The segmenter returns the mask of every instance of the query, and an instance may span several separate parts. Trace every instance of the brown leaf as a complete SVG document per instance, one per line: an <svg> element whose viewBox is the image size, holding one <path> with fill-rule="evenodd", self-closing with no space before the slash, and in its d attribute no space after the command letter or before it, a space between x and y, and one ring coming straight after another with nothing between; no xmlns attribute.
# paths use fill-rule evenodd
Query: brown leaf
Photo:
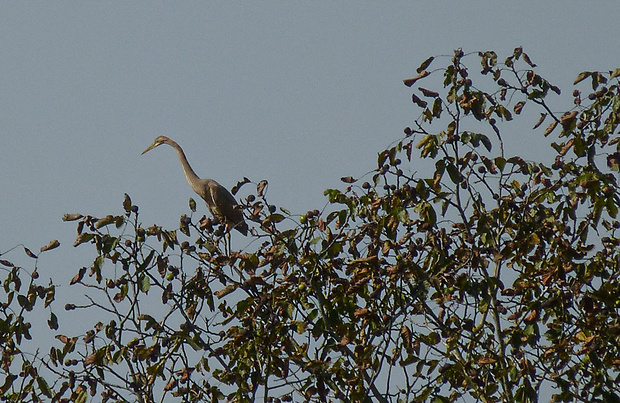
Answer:
<svg viewBox="0 0 620 403"><path fill-rule="evenodd" d="M519 101L514 107L514 111L516 114L520 114L522 110L524 105L525 105L525 101Z"/></svg>
<svg viewBox="0 0 620 403"><path fill-rule="evenodd" d="M353 183L357 180L350 176L346 176L348 177L342 177L341 180L342 182L347 183Z"/></svg>
<svg viewBox="0 0 620 403"><path fill-rule="evenodd" d="M88 356L84 359L84 365L87 366L87 365L91 365L97 362L98 356L97 358L97 353L95 353Z"/></svg>
<svg viewBox="0 0 620 403"><path fill-rule="evenodd" d="M59 335L55 336L55 338L62 342L60 343L66 344L69 340L69 338L67 336L63 335Z"/></svg>
<svg viewBox="0 0 620 403"><path fill-rule="evenodd" d="M536 67L536 64L535 64L531 61L529 57L526 53L522 53L523 57L523 59L526 63L532 67Z"/></svg>
<svg viewBox="0 0 620 403"><path fill-rule="evenodd" d="M533 128L534 129L538 128L543 122L547 116L547 113L541 113L541 115L538 121Z"/></svg>
<svg viewBox="0 0 620 403"><path fill-rule="evenodd" d="M60 244L58 240L52 240L48 245L41 247L40 251L42 252L53 249L54 249L61 245Z"/></svg>
<svg viewBox="0 0 620 403"><path fill-rule="evenodd" d="M36 255L31 251L28 249L29 248L23 247L26 254L30 257L36 259L38 258L37 255Z"/></svg>
<svg viewBox="0 0 620 403"><path fill-rule="evenodd" d="M417 96L414 94L412 94L412 101L416 104L421 108L425 108L427 106L427 102L421 99Z"/></svg>
<svg viewBox="0 0 620 403"><path fill-rule="evenodd" d="M577 115L577 111L573 111L565 114L561 117L560 122L565 130L569 130L572 123Z"/></svg>
<svg viewBox="0 0 620 403"><path fill-rule="evenodd" d="M419 73L427 69L434 59L432 56L427 59L417 68L416 72Z"/></svg>
<svg viewBox="0 0 620 403"><path fill-rule="evenodd" d="M76 275L71 279L70 284L71 285L72 285L81 281L82 280L87 269L86 267L82 267Z"/></svg>
<svg viewBox="0 0 620 403"><path fill-rule="evenodd" d="M261 198L264 194L264 190L267 188L268 184L267 180L261 180L257 185L257 190L258 196L261 196Z"/></svg>
<svg viewBox="0 0 620 403"><path fill-rule="evenodd" d="M64 214L62 219L64 220L62 221L74 221L79 219L83 217L83 215L79 214Z"/></svg>
<svg viewBox="0 0 620 403"><path fill-rule="evenodd" d="M575 79L573 84L576 84L582 81L586 78L592 75L592 73L590 72L581 72Z"/></svg>
<svg viewBox="0 0 620 403"><path fill-rule="evenodd" d="M537 320L539 316L539 313L537 309L533 309L527 316L525 319L526 322L533 322Z"/></svg>
<svg viewBox="0 0 620 403"><path fill-rule="evenodd" d="M430 73L427 71L425 70L419 73L416 77L408 79L403 80L403 82L406 86L410 87L417 81L429 75Z"/></svg>
<svg viewBox="0 0 620 403"><path fill-rule="evenodd" d="M495 363L498 360L492 357L482 357L478 360L478 364L481 365L486 365Z"/></svg>
<svg viewBox="0 0 620 403"><path fill-rule="evenodd" d="M544 133L545 136L549 135L555 128L557 126L558 122L554 120L547 128Z"/></svg>
<svg viewBox="0 0 620 403"><path fill-rule="evenodd" d="M174 388L177 384L177 380L174 378L173 378L165 385L164 390L167 391L168 391Z"/></svg>
<svg viewBox="0 0 620 403"><path fill-rule="evenodd" d="M417 88L422 92L424 96L429 97L435 98L439 96L439 93L434 91L433 91L420 87Z"/></svg>
<svg viewBox="0 0 620 403"><path fill-rule="evenodd" d="M231 192L234 196L242 186L250 182L250 180L246 177L244 177L242 181L238 182L231 190Z"/></svg>

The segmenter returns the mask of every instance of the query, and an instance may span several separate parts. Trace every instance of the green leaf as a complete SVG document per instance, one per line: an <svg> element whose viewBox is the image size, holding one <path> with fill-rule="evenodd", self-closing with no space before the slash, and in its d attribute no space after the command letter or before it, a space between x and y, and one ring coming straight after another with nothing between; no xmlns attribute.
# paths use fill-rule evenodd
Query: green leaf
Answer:
<svg viewBox="0 0 620 403"><path fill-rule="evenodd" d="M503 172L504 166L505 168L506 160L502 157L497 157L494 159L495 163L495 164L500 171Z"/></svg>
<svg viewBox="0 0 620 403"><path fill-rule="evenodd" d="M78 395L75 399L75 403L86 403L88 398L88 394L86 388L82 389Z"/></svg>
<svg viewBox="0 0 620 403"><path fill-rule="evenodd" d="M141 272L147 269L155 253L155 251L153 248L144 260L139 266L137 270L137 272Z"/></svg>
<svg viewBox="0 0 620 403"><path fill-rule="evenodd" d="M51 330L57 330L58 328L58 321L57 316L53 313L51 313L50 319L47 321L48 325Z"/></svg>
<svg viewBox="0 0 620 403"><path fill-rule="evenodd" d="M39 376L36 377L36 378L39 389L44 396L51 398L52 396L52 392L49 386L43 377Z"/></svg>
<svg viewBox="0 0 620 403"><path fill-rule="evenodd" d="M13 383L18 377L17 375L9 374L7 374L4 384L0 388L0 395L4 395L11 387Z"/></svg>
<svg viewBox="0 0 620 403"><path fill-rule="evenodd" d="M452 182L455 184L459 184L461 181L461 176L457 168L451 163L449 163L446 167L446 169Z"/></svg>
<svg viewBox="0 0 620 403"><path fill-rule="evenodd" d="M285 216L279 213L274 213L270 215L264 220L264 223L278 223L284 220Z"/></svg>
<svg viewBox="0 0 620 403"><path fill-rule="evenodd" d="M146 294L147 294L150 288L150 284L151 285L149 276L145 274L143 274L140 279L139 283L140 291Z"/></svg>
<svg viewBox="0 0 620 403"><path fill-rule="evenodd" d="M490 152L492 148L492 144L489 138L485 135L481 135L480 139L483 144L488 151Z"/></svg>

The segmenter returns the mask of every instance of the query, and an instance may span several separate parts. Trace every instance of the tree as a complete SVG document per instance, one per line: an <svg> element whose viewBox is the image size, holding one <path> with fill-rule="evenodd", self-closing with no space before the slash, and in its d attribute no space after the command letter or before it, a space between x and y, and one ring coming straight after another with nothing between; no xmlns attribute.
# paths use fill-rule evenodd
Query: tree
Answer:
<svg viewBox="0 0 620 403"><path fill-rule="evenodd" d="M83 329L60 330L55 347L44 357L23 355L18 347L29 326L24 316L39 299L51 304L55 288L36 286L34 274L27 295L19 295L21 269L7 261L2 323L4 385L0 389L4 400L86 400L89 394L105 401L159 401L174 397L187 401L329 401L460 401L473 398L483 401L536 401L545 390L556 401L618 401L620 368L620 223L616 220L620 198L617 176L620 165L620 104L619 69L609 72L583 72L576 78L571 111L555 113L549 99L562 91L538 74L530 58L519 47L501 63L494 51L467 55L458 49L451 58L427 58L405 86L431 84L413 90L412 99L420 114L397 142L378 154L377 168L366 178L342 177L346 189L327 189L328 206L297 216L268 203L265 180L243 201L256 241L246 250L229 250L216 221L195 219L196 204L190 199L190 216L182 216L178 228L143 227L137 208L126 194L122 213L101 218L67 214L66 221L77 221L77 245L93 245L96 252L92 267L80 269L70 283L85 290L89 300L67 304L65 310L91 310L94 320ZM541 113L531 124L554 155L547 161L533 161L504 149L515 122ZM59 321L52 312L50 327L56 329ZM479 59L481 70L465 64ZM245 178L233 191L252 184ZM447 66L429 68L444 59ZM23 365L19 377L13 367ZM589 81L592 91L581 89Z"/></svg>

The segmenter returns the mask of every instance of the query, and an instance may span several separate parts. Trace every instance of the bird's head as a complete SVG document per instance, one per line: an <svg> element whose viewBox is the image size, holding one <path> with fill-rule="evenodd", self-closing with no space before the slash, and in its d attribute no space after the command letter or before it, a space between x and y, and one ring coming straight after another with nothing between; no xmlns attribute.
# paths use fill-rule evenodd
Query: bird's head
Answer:
<svg viewBox="0 0 620 403"><path fill-rule="evenodd" d="M144 154L160 145L165 143L171 145L172 140L165 136L158 136L150 146L145 150L141 153Z"/></svg>

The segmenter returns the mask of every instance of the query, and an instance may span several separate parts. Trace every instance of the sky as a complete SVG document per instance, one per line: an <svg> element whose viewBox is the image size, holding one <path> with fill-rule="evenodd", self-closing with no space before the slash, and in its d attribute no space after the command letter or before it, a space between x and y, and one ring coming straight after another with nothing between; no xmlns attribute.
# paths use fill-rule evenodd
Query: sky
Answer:
<svg viewBox="0 0 620 403"><path fill-rule="evenodd" d="M269 180L269 201L298 214L325 206L324 188L342 187L341 176L360 177L375 167L377 153L402 136L403 129L419 115L402 80L416 75L415 70L429 55L449 55L460 46L464 51L495 50L502 60L522 45L544 77L567 92L579 71L620 68L619 1L423 2L311 1L211 2L113 1L101 2L1 2L0 8L0 254L21 243L36 251L55 238L62 246L39 259L40 274L66 284L82 265L90 265L93 255L71 247L75 237L75 224L60 220L65 212L96 215L121 214L124 192L139 206L143 224L177 228L180 214L188 213L187 200L195 196L187 184L174 151L166 145L140 156L158 135L168 135L182 146L198 176L212 178L230 188L245 176L254 181ZM28 259L19 247L1 257L28 267ZM530 144L523 141L514 154L530 152ZM198 213L208 213L201 202Z"/></svg>

